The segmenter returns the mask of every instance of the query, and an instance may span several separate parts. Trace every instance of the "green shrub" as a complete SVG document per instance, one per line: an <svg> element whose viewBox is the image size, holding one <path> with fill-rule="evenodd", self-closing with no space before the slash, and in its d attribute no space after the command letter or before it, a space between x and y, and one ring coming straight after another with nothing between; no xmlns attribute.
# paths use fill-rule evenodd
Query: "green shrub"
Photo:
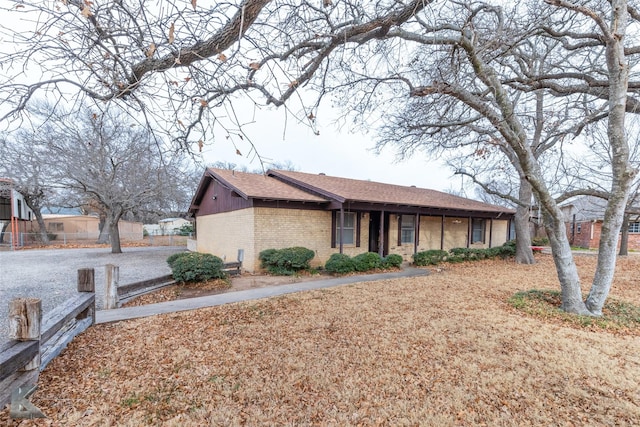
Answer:
<svg viewBox="0 0 640 427"><path fill-rule="evenodd" d="M275 249L268 249L261 251L259 254L259 258L261 262L261 267L266 269L270 265L274 264L275 262L274 256L279 252Z"/></svg>
<svg viewBox="0 0 640 427"><path fill-rule="evenodd" d="M466 248L454 248L449 251L450 255L445 259L449 262L456 262L471 261L480 260L488 258L490 253L490 249Z"/></svg>
<svg viewBox="0 0 640 427"><path fill-rule="evenodd" d="M398 268L402 265L403 261L404 261L402 256L397 254L390 254L383 258L383 267L385 268L394 267Z"/></svg>
<svg viewBox="0 0 640 427"><path fill-rule="evenodd" d="M209 254L194 252L184 252L175 257L170 264L172 271L173 277L176 281L183 282L194 282L220 278L225 278L226 276L223 270L224 263L219 257Z"/></svg>
<svg viewBox="0 0 640 427"><path fill-rule="evenodd" d="M296 273L297 271L310 269L309 261L315 256L315 252L307 248L301 247L291 247L278 250L274 249L268 249L260 252L259 257L262 263L262 267L267 269L271 274L286 275L291 275Z"/></svg>
<svg viewBox="0 0 640 427"><path fill-rule="evenodd" d="M166 261L171 268L173 268L173 264L174 264L176 260L184 256L189 254L191 252L185 251L183 252L181 252L175 253L169 256Z"/></svg>
<svg viewBox="0 0 640 427"><path fill-rule="evenodd" d="M344 274L355 271L355 264L353 260L349 256L344 254L334 253L330 257L325 264L325 270L331 273L336 274Z"/></svg>
<svg viewBox="0 0 640 427"><path fill-rule="evenodd" d="M382 259L378 253L374 252L365 252L367 253L358 254L352 258L356 271L362 272L377 269L382 267Z"/></svg>
<svg viewBox="0 0 640 427"><path fill-rule="evenodd" d="M184 236L190 236L195 232L194 225L192 224L184 224L180 227L174 229L177 235Z"/></svg>
<svg viewBox="0 0 640 427"><path fill-rule="evenodd" d="M531 242L533 246L548 246L549 244L549 239L545 237L536 237L532 238Z"/></svg>
<svg viewBox="0 0 640 427"><path fill-rule="evenodd" d="M436 265L444 261L448 254L446 251L440 250L429 250L425 251L419 252L413 255L414 264L418 266Z"/></svg>
<svg viewBox="0 0 640 427"><path fill-rule="evenodd" d="M515 256L516 252L516 250L515 241L510 241L497 248L496 246L497 255L504 259L505 258L507 258Z"/></svg>
<svg viewBox="0 0 640 427"><path fill-rule="evenodd" d="M449 252L438 250L430 250L417 253L413 255L414 264L419 266L434 265L443 262L454 263L468 261L473 261L500 257L504 259L515 255L515 241L510 241L501 246L490 248L452 248Z"/></svg>

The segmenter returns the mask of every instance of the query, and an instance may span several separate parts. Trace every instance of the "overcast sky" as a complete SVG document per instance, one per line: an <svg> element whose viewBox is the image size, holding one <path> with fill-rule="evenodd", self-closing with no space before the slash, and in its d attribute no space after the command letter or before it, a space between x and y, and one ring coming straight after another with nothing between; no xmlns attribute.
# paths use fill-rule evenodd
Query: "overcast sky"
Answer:
<svg viewBox="0 0 640 427"><path fill-rule="evenodd" d="M314 173L324 173L328 175L402 185L433 189L443 191L450 189L460 190L460 177L454 177L451 172L435 161L429 163L422 154L417 154L409 161L395 162L394 152L389 151L377 156L372 150L375 144L375 134L365 135L352 133L347 129L338 129L331 119L318 124L319 135L315 135L312 129L301 124L296 124L290 116L285 121L285 114L283 110L260 112L253 123L245 125L243 129L255 146L263 160L283 163L289 161L301 172ZM202 151L207 165L219 161L235 163L239 166L246 166L251 170L260 168L260 163L255 155L250 154L251 148L247 141L236 137L227 139L225 134L219 132L213 144L207 144ZM238 156L236 149L242 154Z"/></svg>

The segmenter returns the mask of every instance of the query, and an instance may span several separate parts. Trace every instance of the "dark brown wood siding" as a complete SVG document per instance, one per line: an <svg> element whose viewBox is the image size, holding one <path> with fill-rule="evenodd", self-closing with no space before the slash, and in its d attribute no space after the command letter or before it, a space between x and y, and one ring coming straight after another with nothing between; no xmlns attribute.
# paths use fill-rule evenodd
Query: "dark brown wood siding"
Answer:
<svg viewBox="0 0 640 427"><path fill-rule="evenodd" d="M252 206L252 201L248 200L236 195L230 190L226 188L214 179L208 187L200 203L197 215L201 216L205 215L232 211L247 208Z"/></svg>

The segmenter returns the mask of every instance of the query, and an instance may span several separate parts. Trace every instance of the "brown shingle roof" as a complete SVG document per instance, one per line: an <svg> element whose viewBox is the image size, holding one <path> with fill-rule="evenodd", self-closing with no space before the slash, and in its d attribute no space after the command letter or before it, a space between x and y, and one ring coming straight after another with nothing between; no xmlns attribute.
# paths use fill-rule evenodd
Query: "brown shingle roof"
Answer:
<svg viewBox="0 0 640 427"><path fill-rule="evenodd" d="M438 208L470 211L499 212L512 213L513 210L503 207L489 204L433 190L414 187L410 187L367 181L298 172L276 170L269 170L267 174L309 189L341 202L352 201Z"/></svg>
<svg viewBox="0 0 640 427"><path fill-rule="evenodd" d="M287 184L275 178L260 174L239 172L225 169L208 168L208 172L225 185L229 187L245 198L250 198L280 200L312 202L326 202L327 200Z"/></svg>

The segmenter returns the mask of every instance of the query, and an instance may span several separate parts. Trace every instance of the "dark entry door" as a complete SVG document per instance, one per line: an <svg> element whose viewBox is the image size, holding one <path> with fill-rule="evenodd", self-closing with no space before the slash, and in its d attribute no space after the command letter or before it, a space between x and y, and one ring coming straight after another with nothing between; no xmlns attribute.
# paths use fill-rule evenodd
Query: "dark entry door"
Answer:
<svg viewBox="0 0 640 427"><path fill-rule="evenodd" d="M381 238L380 234L381 216L381 211L371 211L369 217L369 251L372 252L380 253L380 244ZM384 229L382 235L384 243L383 246L382 256L386 256L388 253L389 244L388 243L389 217L389 213L385 212L384 215Z"/></svg>

